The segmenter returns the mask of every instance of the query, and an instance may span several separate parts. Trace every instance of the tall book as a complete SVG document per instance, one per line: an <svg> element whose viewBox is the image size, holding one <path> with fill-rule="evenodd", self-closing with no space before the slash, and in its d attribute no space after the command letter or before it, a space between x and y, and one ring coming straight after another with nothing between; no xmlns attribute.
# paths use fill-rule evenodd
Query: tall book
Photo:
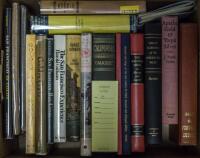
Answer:
<svg viewBox="0 0 200 158"><path fill-rule="evenodd" d="M144 0L133 0L135 1L127 0L115 0L114 2L109 0L110 1L102 1L98 0L87 2L89 1L84 0L80 1L76 0L72 1L68 0L64 1L60 0L59 1L53 0L46 0L44 1L40 1L40 10L41 14L89 14L133 14L146 11L146 1Z"/></svg>
<svg viewBox="0 0 200 158"><path fill-rule="evenodd" d="M4 25L5 23L4 36L4 47L5 53L4 58L4 62L3 81L3 85L4 83L3 90L3 103L4 109L3 107L4 117L4 137L7 139L12 139L13 137L13 130L12 105L12 85L11 87L12 81L11 63L12 51L11 39L12 37L12 9L10 8L6 8L5 11L5 18Z"/></svg>
<svg viewBox="0 0 200 158"><path fill-rule="evenodd" d="M25 131L26 119L25 121L26 113L26 106L25 108L26 102L26 91L25 93L26 85L26 36L28 25L28 11L26 6L24 5L20 5L20 52L19 56L20 54L19 62L20 60L19 70L20 74L19 75L20 81L19 85L20 83L20 124L21 132L24 133Z"/></svg>
<svg viewBox="0 0 200 158"><path fill-rule="evenodd" d="M66 36L64 35L54 35L54 142L57 143L62 142L66 142L66 88L65 90L66 86Z"/></svg>
<svg viewBox="0 0 200 158"><path fill-rule="evenodd" d="M162 127L162 99L161 92L162 94L161 85L161 33L161 24L159 23L147 23L145 26L145 36L144 34L145 40L145 82L144 80L145 88L145 129L146 140L147 144L151 145L155 144L159 144L161 143Z"/></svg>
<svg viewBox="0 0 200 158"><path fill-rule="evenodd" d="M198 77L198 27L196 23L183 23L181 24L180 25L180 29L179 40L180 38L179 47L180 52L179 59L179 113L179 145L197 145L197 118L198 94L197 89L198 85L197 81Z"/></svg>
<svg viewBox="0 0 200 158"><path fill-rule="evenodd" d="M44 35L40 35L36 37L36 76L36 115L37 113L36 120L36 154L39 155L46 155L47 153L47 145L46 134L47 130L46 115L46 97L47 99L46 90L46 46L46 36Z"/></svg>
<svg viewBox="0 0 200 158"><path fill-rule="evenodd" d="M13 126L13 131L14 135L19 135L20 133L20 98L19 73L19 63L20 45L20 7L19 3L15 3L15 1L12 5L12 24L13 22L12 29L12 100Z"/></svg>
<svg viewBox="0 0 200 158"><path fill-rule="evenodd" d="M47 139L48 144L53 144L54 142L54 108L54 40L53 36L47 38L47 113L48 111L47 116L47 130L48 134Z"/></svg>
<svg viewBox="0 0 200 158"><path fill-rule="evenodd" d="M135 33L130 35L131 37L131 142L132 152L143 152L145 151L144 132L144 35L141 33Z"/></svg>
<svg viewBox="0 0 200 158"><path fill-rule="evenodd" d="M92 50L93 54L92 57L92 79L95 80L115 80L115 62L116 57L115 50L115 34L93 34L93 39Z"/></svg>
<svg viewBox="0 0 200 158"><path fill-rule="evenodd" d="M68 131L67 129L66 136L68 141L70 141L75 142L80 140L80 79L81 53L80 48L81 50L81 36L79 35L67 35L66 38L66 84L66 124Z"/></svg>
<svg viewBox="0 0 200 158"><path fill-rule="evenodd" d="M77 34L86 32L97 33L113 33L120 32L127 33L131 31L135 31L137 24L136 15L65 15L67 16L62 15L58 16L59 15L55 16L32 16L31 19L31 32L39 34L43 33L56 34Z"/></svg>
<svg viewBox="0 0 200 158"><path fill-rule="evenodd" d="M173 135L170 131L178 125L178 17L174 16L166 16L162 18L162 131L163 139L165 142L169 142L170 138L170 133Z"/></svg>
<svg viewBox="0 0 200 158"><path fill-rule="evenodd" d="M35 129L36 109L36 75L35 77L36 71L36 37L37 36L28 34L27 36L26 34L26 154L34 154L35 152L36 147L35 138L35 133L36 127Z"/></svg>
<svg viewBox="0 0 200 158"><path fill-rule="evenodd" d="M81 151L80 155L83 156L90 156L92 155L91 142L92 133L91 132L91 91L92 71L92 34L90 33L83 33L81 36L81 116L81 120L80 124L81 130L80 137L81 135L80 143L81 141Z"/></svg>

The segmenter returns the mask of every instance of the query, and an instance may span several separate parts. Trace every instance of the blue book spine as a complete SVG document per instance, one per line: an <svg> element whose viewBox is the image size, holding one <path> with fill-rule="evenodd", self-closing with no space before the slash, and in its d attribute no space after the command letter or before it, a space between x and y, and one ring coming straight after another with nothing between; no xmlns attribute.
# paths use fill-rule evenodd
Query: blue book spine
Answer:
<svg viewBox="0 0 200 158"><path fill-rule="evenodd" d="M130 49L130 35L128 34L121 34L121 87L122 113L122 153L123 155L127 155L131 154L131 119L130 114L131 116L130 93L130 58L131 54Z"/></svg>

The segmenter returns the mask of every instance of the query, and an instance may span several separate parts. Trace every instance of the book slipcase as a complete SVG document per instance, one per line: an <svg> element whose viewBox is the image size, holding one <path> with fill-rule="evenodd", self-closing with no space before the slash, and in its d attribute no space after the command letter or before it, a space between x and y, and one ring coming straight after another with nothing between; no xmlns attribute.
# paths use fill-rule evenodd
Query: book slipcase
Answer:
<svg viewBox="0 0 200 158"><path fill-rule="evenodd" d="M161 157L159 158L166 157L171 157L176 158L180 157L189 158L196 158L200 156L200 147L191 147L187 148L174 146L169 146L165 145L167 146L160 146L149 148L147 147L145 154L139 154L141 155L133 154L134 157ZM12 141L6 141L3 139L2 124L2 106L0 106L0 158L7 157L17 158L18 157L26 157L24 154L20 149L24 147L25 143L24 138L15 139L15 141L11 140ZM53 158L58 157L73 157L71 158L79 157L80 153L79 144L77 143L65 143L67 144L57 145L53 146L53 152L50 152L48 156ZM3 27L2 29L3 19L3 9L7 3L10 3L14 1L20 2L27 5L31 10L34 14L39 12L38 0L0 0L0 49L2 49L2 35ZM177 0L147 0L147 7L153 8L155 6L168 2L173 2ZM191 21L198 21L199 25L200 23L200 2L198 2L198 6L194 16L191 16ZM95 154L94 157L108 157L111 155L109 154ZM198 121L200 118L200 116L198 116ZM198 136L200 132L198 129ZM199 33L200 31L200 26L199 28ZM198 75L200 74L199 70ZM37 156L32 156L32 157L36 157Z"/></svg>

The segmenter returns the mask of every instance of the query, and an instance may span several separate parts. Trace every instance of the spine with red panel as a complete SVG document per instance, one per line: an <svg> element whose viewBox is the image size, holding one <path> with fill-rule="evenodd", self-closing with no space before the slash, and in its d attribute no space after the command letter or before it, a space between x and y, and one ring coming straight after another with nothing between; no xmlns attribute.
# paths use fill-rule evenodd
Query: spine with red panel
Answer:
<svg viewBox="0 0 200 158"><path fill-rule="evenodd" d="M144 152L145 150L144 137L144 35L141 33L134 33L130 35L131 37L131 134L132 152Z"/></svg>

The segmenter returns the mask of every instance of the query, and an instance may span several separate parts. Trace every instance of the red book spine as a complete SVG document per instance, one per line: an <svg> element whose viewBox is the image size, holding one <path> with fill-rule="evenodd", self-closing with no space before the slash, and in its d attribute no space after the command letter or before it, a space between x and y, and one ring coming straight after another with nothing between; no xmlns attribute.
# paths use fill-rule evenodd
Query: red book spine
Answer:
<svg viewBox="0 0 200 158"><path fill-rule="evenodd" d="M119 97L118 102L118 155L122 155L122 121L121 116L122 118L121 109L121 35L122 34L118 33L116 35L116 80L118 80L118 99Z"/></svg>
<svg viewBox="0 0 200 158"><path fill-rule="evenodd" d="M145 150L144 135L144 69L144 38L143 34L131 34L131 125L132 133L131 138L132 148L132 152L144 152Z"/></svg>

